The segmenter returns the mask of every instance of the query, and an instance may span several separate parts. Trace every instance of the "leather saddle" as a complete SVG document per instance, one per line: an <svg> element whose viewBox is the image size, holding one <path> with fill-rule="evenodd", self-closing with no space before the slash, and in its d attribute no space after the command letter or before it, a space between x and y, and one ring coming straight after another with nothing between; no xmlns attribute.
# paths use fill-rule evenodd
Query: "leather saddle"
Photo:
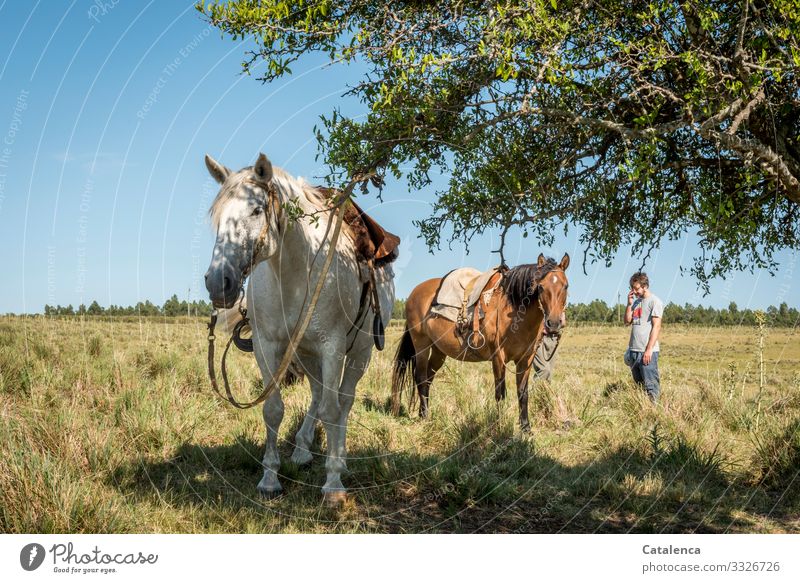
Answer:
<svg viewBox="0 0 800 583"><path fill-rule="evenodd" d="M397 250L400 243L400 238L396 235L382 228L377 221L376 221L359 207L355 202L351 201L352 206L357 212L359 217L367 231L371 243L374 249L374 253L373 257L377 265L390 263L397 258Z"/></svg>
<svg viewBox="0 0 800 583"><path fill-rule="evenodd" d="M360 208L352 199L345 211L344 221L350 228L354 237L356 251L359 258L364 261L373 261L376 267L394 262L398 255L398 247L401 239L396 235L386 230L374 219ZM328 200L340 192L336 190L325 187L316 187Z"/></svg>

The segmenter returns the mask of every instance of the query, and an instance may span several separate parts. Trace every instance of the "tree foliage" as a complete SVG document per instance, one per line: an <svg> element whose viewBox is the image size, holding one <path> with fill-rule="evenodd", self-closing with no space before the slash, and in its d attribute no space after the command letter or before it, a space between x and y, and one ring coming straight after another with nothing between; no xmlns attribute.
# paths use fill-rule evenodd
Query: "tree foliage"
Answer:
<svg viewBox="0 0 800 583"><path fill-rule="evenodd" d="M241 0L198 7L212 24L235 39L250 37L255 42L243 65L245 72L266 61L261 80L269 82L291 73L291 64L308 53L322 52L335 61L367 65L367 73L350 91L369 109L366 116L351 120L336 109L323 118L317 137L333 177L377 171L399 176L405 168L413 188L429 184L434 170L451 177L429 216L418 224L428 245L438 246L445 226L465 242L484 229L518 227L550 246L556 228L577 227L586 251L584 259L609 261L623 245L645 259L661 241L697 232L701 239L692 271L702 283L737 268L775 267L774 252L798 245L800 190L800 95L797 72L800 65L800 9L797 0L698 0L649 2L549 0L401 2L274 0Z"/></svg>

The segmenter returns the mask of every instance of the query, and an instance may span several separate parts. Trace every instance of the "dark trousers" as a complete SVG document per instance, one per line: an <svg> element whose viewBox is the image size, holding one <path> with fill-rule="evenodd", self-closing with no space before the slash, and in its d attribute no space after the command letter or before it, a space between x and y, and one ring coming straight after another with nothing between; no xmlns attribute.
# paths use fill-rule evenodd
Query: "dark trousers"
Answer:
<svg viewBox="0 0 800 583"><path fill-rule="evenodd" d="M658 369L658 352L653 352L649 365L645 365L642 360L644 353L640 352L630 351L634 361L631 366L631 370L634 382L643 386L651 401L655 402L660 394L660 377Z"/></svg>

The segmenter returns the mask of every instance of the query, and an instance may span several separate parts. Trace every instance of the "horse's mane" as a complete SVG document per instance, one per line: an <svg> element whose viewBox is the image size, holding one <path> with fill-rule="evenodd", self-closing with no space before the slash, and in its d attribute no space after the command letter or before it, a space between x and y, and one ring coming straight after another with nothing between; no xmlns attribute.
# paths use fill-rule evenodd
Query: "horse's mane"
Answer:
<svg viewBox="0 0 800 583"><path fill-rule="evenodd" d="M309 211L324 210L326 203L322 195L318 192L317 188L310 185L305 179L294 177L280 167L273 165L273 181L282 201L295 200L299 201L301 205L310 207L303 210ZM225 182L209 208L209 213L213 227L218 228L221 212L227 202L233 198L239 187L244 181L253 180L253 167L246 167L230 176ZM303 205L304 201L308 205Z"/></svg>
<svg viewBox="0 0 800 583"><path fill-rule="evenodd" d="M546 275L559 266L553 258L547 258L541 266L537 264L524 264L511 268L504 273L500 283L500 287L514 307L521 307L535 300L537 296L537 285L542 279Z"/></svg>

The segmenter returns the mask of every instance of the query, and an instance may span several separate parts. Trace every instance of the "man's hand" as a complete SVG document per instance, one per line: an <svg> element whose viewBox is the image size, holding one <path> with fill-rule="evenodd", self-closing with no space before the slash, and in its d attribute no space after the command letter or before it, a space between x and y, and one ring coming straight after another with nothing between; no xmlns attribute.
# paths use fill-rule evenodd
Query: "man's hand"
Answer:
<svg viewBox="0 0 800 583"><path fill-rule="evenodd" d="M624 318L624 322L626 326L632 324L632 304L634 300L635 296L635 292L631 289L628 294L628 303L625 312Z"/></svg>
<svg viewBox="0 0 800 583"><path fill-rule="evenodd" d="M651 361L653 352L652 349L648 348L644 353L642 357L642 361L644 365L649 365Z"/></svg>

